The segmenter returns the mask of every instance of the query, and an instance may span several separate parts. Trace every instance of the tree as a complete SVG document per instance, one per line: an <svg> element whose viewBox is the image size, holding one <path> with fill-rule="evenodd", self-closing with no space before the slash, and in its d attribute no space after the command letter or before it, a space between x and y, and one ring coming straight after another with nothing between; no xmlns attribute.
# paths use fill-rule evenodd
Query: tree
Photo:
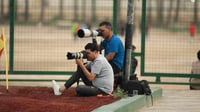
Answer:
<svg viewBox="0 0 200 112"><path fill-rule="evenodd" d="M15 5L15 20L18 20L18 0L16 0Z"/></svg>
<svg viewBox="0 0 200 112"><path fill-rule="evenodd" d="M178 22L179 15L180 5L180 0L177 0L176 7L175 17L174 18L174 22Z"/></svg>
<svg viewBox="0 0 200 112"><path fill-rule="evenodd" d="M27 22L29 18L29 0L25 0L25 11L24 18L25 22Z"/></svg>
<svg viewBox="0 0 200 112"><path fill-rule="evenodd" d="M121 17L122 17L121 14L121 0L117 0L117 10L118 20L121 20L120 16Z"/></svg>
<svg viewBox="0 0 200 112"><path fill-rule="evenodd" d="M76 0L74 0L74 20L77 21L78 13L78 5L77 7L78 1Z"/></svg>
<svg viewBox="0 0 200 112"><path fill-rule="evenodd" d="M41 0L41 7L40 18L40 22L43 23L44 21L44 17L45 5L45 0Z"/></svg>
<svg viewBox="0 0 200 112"><path fill-rule="evenodd" d="M60 5L59 14L60 18L63 18L63 0L60 0Z"/></svg>
<svg viewBox="0 0 200 112"><path fill-rule="evenodd" d="M82 21L85 21L86 15L86 0L82 0Z"/></svg>
<svg viewBox="0 0 200 112"><path fill-rule="evenodd" d="M168 10L167 20L166 21L166 25L169 25L171 21L172 15L172 13L173 9L172 11L173 7L173 0L170 0L170 2L169 6L170 6Z"/></svg>
<svg viewBox="0 0 200 112"><path fill-rule="evenodd" d="M158 8L157 12L158 10L157 17L158 24L163 23L163 14L164 6L163 8L164 2L164 0L158 0L157 4Z"/></svg>
<svg viewBox="0 0 200 112"><path fill-rule="evenodd" d="M147 11L149 12L147 12L148 16L147 14L148 22L149 23L151 23L152 19L152 0L148 0L147 3L148 1L148 5L147 9L148 7Z"/></svg>
<svg viewBox="0 0 200 112"><path fill-rule="evenodd" d="M194 7L194 21L196 25L198 22L198 0L195 0Z"/></svg>
<svg viewBox="0 0 200 112"><path fill-rule="evenodd" d="M4 18L4 0L1 0L1 18Z"/></svg>
<svg viewBox="0 0 200 112"><path fill-rule="evenodd" d="M92 2L92 14L91 14L92 16L91 19L93 23L96 19L96 0L91 0Z"/></svg>

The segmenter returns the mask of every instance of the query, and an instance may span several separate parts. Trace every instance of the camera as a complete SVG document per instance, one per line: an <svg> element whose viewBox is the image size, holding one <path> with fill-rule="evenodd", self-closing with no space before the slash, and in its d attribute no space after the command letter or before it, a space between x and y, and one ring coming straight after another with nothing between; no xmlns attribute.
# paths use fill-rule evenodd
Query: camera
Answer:
<svg viewBox="0 0 200 112"><path fill-rule="evenodd" d="M80 59L81 58L86 59L87 58L87 54L85 50L84 50L80 52L67 52L67 56L66 54L67 58L68 59Z"/></svg>
<svg viewBox="0 0 200 112"><path fill-rule="evenodd" d="M79 29L77 33L77 34L80 38L89 37L102 36L102 34L103 30L99 29L95 30L85 29Z"/></svg>

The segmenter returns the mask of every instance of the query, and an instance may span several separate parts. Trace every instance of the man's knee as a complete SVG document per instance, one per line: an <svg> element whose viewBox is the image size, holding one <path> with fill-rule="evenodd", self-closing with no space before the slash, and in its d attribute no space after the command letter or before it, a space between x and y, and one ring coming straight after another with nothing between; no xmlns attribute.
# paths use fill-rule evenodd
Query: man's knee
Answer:
<svg viewBox="0 0 200 112"><path fill-rule="evenodd" d="M83 89L82 85L80 85L76 87L76 92L77 94L81 94L83 90Z"/></svg>
<svg viewBox="0 0 200 112"><path fill-rule="evenodd" d="M115 74L114 77L114 90L116 90L118 86L121 86L122 80L122 75L120 74Z"/></svg>

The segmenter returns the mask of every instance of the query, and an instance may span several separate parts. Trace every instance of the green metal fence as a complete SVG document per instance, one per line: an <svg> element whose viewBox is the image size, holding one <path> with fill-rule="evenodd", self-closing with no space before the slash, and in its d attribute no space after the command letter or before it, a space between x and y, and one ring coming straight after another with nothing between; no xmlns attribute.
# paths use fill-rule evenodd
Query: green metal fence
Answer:
<svg viewBox="0 0 200 112"><path fill-rule="evenodd" d="M197 53L200 48L199 45L200 45L199 24L199 19L200 13L199 15L198 8L199 0L193 2L189 0L175 0L177 1L171 0L148 0L147 2L143 2L142 29L142 42L141 53L144 54L141 58L142 58L141 69L141 73L145 76L152 76L156 78L154 83L171 84L188 84L188 77L200 77L197 75L191 74L191 70L192 62L197 61ZM192 22L196 24L197 29L196 33L194 37L190 37L189 32L189 27ZM170 77L177 78L176 80L171 81ZM147 31L147 27L148 29L146 36L145 34L145 28ZM180 79L184 77L186 79ZM148 7L143 7L146 5ZM163 79L162 81L161 76Z"/></svg>
<svg viewBox="0 0 200 112"><path fill-rule="evenodd" d="M77 24L81 27L90 26L92 29L96 29L100 21L106 20L112 22L114 27L115 27L114 32L116 32L117 18L117 1L109 0L99 1L101 0L67 0L69 1L60 0L56 1L52 0L12 0L8 1L2 0L1 5L1 27L5 27L7 37L9 37L8 41L9 51L9 76L15 78L9 78L9 81L49 81L53 79L47 78L43 78L43 76L55 76L55 78L59 78L60 81L65 80L67 78L62 79L58 77L64 75L62 76L71 75L76 69L76 65L73 60L67 60L66 56L67 52L77 52L82 51L87 42L92 42L92 38L85 38L81 39L74 35L73 31L73 26ZM4 56L2 57L0 67L0 74L5 74ZM4 80L4 75L0 80ZM21 75L25 75L25 77L20 77Z"/></svg>
<svg viewBox="0 0 200 112"><path fill-rule="evenodd" d="M84 38L82 39L75 37L72 31L72 26L76 23L81 25L85 24L90 25L92 29L97 28L100 21L107 20L113 23L114 32L119 34L124 41L125 35L122 29L126 26L128 0L55 0L1 0L0 27L5 27L8 39L9 55L9 74L10 78L9 81L51 81L51 76L61 81L67 80L59 77L62 76L71 75L76 69L76 65L74 64L74 60L67 60L66 56L67 52L76 52L81 51L84 47L84 45L93 40L90 38ZM152 83L173 84L188 84L188 77L200 77L200 75L191 75L191 66L193 61L197 60L196 53L200 48L200 33L199 14L198 9L200 1L192 2L189 0L137 0L137 4L134 10L134 28L133 43L136 47L136 51L132 54L137 57L139 64L136 71L137 74L142 76L155 77ZM194 39L190 38L188 28L191 22L195 22L197 29ZM5 69L4 59L2 55L0 59L0 74L4 74L5 74ZM167 77L172 78L186 78L182 80L168 81ZM4 80L3 75L2 76L1 80ZM99 42L102 38L98 38Z"/></svg>

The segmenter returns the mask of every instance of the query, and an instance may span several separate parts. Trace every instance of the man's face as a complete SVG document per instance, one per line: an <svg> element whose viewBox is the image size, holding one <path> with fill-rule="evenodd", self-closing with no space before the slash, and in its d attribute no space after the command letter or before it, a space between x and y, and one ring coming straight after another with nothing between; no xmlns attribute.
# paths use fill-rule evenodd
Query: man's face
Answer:
<svg viewBox="0 0 200 112"><path fill-rule="evenodd" d="M98 27L102 30L102 34L103 38L108 39L109 39L111 31L112 30L105 25Z"/></svg>
<svg viewBox="0 0 200 112"><path fill-rule="evenodd" d="M86 49L87 59L89 61L93 61L95 58L95 53L97 52L93 51L89 50L91 49Z"/></svg>

